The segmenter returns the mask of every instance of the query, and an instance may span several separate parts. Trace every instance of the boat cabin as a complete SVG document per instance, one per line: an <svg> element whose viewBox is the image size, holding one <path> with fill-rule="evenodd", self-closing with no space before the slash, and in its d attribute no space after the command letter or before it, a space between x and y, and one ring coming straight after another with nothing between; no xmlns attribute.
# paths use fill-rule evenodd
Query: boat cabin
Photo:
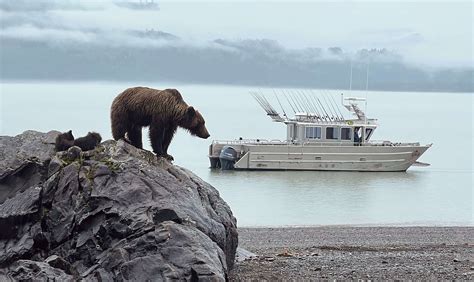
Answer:
<svg viewBox="0 0 474 282"><path fill-rule="evenodd" d="M287 141L295 143L311 143L320 142L329 143L333 142L342 143L364 143L369 141L377 126L376 124L364 124L354 121L349 120L349 121L329 123L313 122L309 122L289 121L285 122L287 126Z"/></svg>
<svg viewBox="0 0 474 282"><path fill-rule="evenodd" d="M342 105L358 118L346 119L333 100L328 99L325 107L318 97L316 100L307 97L298 99L290 99L295 103L288 102L293 110L296 108L304 111L295 112L294 118L289 118L279 100L278 101L284 114L284 118L276 111L264 96L256 93L251 93L273 121L287 124L287 142L298 144L315 143L336 144L362 144L368 142L373 134L377 126L377 119L369 119L359 107L357 103L361 101L367 102L365 98L349 97L345 98L341 96Z"/></svg>

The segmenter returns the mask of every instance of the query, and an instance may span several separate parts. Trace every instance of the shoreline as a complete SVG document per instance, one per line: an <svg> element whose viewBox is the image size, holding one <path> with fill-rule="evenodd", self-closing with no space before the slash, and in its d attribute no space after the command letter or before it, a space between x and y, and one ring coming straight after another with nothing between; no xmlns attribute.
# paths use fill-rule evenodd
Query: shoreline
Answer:
<svg viewBox="0 0 474 282"><path fill-rule="evenodd" d="M359 228L370 227L401 227L412 228L421 227L423 228L428 227L439 228L448 227L459 228L470 227L474 227L474 222L468 222L462 223L458 222L454 223L429 223L431 222L423 223L419 222L417 223L377 223L347 224L325 224L293 225L259 225L251 226L253 225L245 226L239 226L238 229L254 229L279 228L283 229L302 228L322 228L326 227L330 228L349 227Z"/></svg>
<svg viewBox="0 0 474 282"><path fill-rule="evenodd" d="M410 227L404 226L342 226L338 226L239 228L239 247L256 255L248 255L236 264L230 275L230 280L237 281L241 280L334 279L443 279L451 279L474 280L474 227L470 226L443 227L423 226Z"/></svg>

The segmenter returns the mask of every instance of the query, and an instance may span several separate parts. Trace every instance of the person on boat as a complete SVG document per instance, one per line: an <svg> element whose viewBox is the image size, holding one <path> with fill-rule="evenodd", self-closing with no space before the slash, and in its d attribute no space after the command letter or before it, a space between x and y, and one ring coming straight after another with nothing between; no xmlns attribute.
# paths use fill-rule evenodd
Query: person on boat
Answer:
<svg viewBox="0 0 474 282"><path fill-rule="evenodd" d="M359 146L361 142L361 139L358 133L360 129L360 127L356 127L355 129L354 127L354 144L355 146Z"/></svg>

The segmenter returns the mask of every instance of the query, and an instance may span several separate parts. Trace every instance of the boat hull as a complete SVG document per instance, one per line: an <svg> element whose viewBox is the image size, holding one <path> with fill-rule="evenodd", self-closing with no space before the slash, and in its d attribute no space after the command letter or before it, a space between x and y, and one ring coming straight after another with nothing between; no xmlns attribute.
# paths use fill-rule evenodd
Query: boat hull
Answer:
<svg viewBox="0 0 474 282"><path fill-rule="evenodd" d="M384 171L388 172L405 171L418 160L417 159L432 145L422 146L415 144L384 146L375 146L371 145L357 146L332 146L310 145L289 145L237 144L233 146L240 154L234 165L234 169L239 170L310 170L333 171ZM210 155L211 160L214 158Z"/></svg>

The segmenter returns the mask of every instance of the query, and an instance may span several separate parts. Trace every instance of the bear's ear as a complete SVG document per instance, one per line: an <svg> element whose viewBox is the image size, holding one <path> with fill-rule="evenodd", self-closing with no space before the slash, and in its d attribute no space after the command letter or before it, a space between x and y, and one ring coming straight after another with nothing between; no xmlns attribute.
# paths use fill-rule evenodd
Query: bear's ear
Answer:
<svg viewBox="0 0 474 282"><path fill-rule="evenodd" d="M187 109L186 114L189 118L191 118L195 116L195 109L191 106L190 105Z"/></svg>

